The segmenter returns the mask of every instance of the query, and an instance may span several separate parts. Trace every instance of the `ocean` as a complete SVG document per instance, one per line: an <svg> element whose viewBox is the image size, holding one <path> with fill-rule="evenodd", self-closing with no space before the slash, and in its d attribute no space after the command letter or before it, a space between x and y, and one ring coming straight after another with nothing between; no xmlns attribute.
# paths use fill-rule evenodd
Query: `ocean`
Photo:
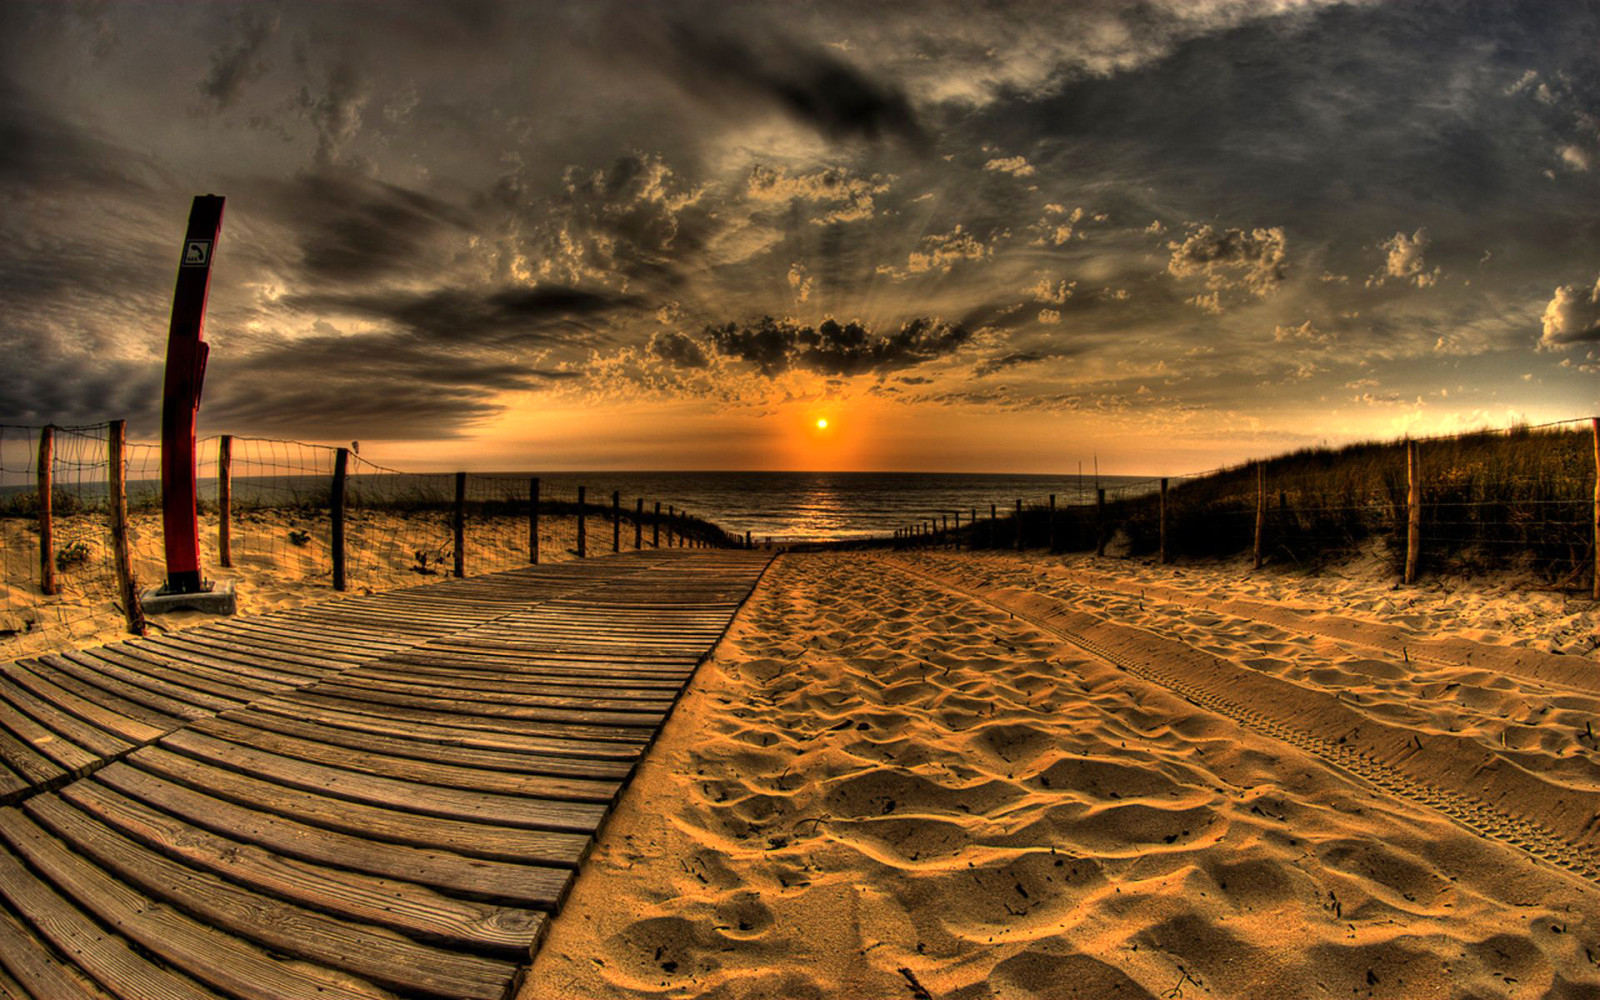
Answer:
<svg viewBox="0 0 1600 1000"><path fill-rule="evenodd" d="M757 540L834 540L889 535L909 522L961 512L963 524L975 508L985 518L992 503L1004 514L1019 498L1029 505L1043 505L1053 493L1059 506L1094 502L1095 477L910 473L718 472L650 472L646 473L543 473L540 481L566 495L578 485L588 486L588 498L607 503L613 489L621 492L624 506L631 508L635 498L646 497L647 507L656 499L712 521L735 535L749 531ZM1100 476L1100 486L1123 495L1155 489L1155 483L1144 477Z"/></svg>
<svg viewBox="0 0 1600 1000"><path fill-rule="evenodd" d="M1096 480L1092 475L1077 476L902 473L727 472L498 472L471 474L468 495L474 499L525 498L528 478L539 475L544 499L572 501L579 485L586 486L588 503L608 505L612 491L620 491L623 507L631 511L637 498L644 498L649 512L655 501L713 522L730 533L780 541L825 541L889 535L906 524L961 512L964 524L973 511L986 518L993 503L1003 517L1020 497L1028 507L1045 505L1053 493L1060 507L1094 503ZM326 504L327 476L283 475L236 475L232 483L235 508L305 503ZM453 474L352 475L350 486L351 502L417 498L444 505L453 495ZM1097 480L1111 498L1153 491L1157 483L1144 477L1103 476ZM103 477L89 481L59 482L87 506L98 506L106 496ZM152 502L160 487L156 480L134 480L127 485L130 503ZM15 476L0 482L0 505L33 489L29 477ZM215 502L216 478L203 475L198 484L202 504Z"/></svg>

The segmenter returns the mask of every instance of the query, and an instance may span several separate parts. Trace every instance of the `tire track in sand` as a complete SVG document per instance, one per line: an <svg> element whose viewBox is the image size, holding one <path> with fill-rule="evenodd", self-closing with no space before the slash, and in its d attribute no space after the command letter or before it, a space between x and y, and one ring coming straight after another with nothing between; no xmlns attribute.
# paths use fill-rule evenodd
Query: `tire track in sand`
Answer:
<svg viewBox="0 0 1600 1000"><path fill-rule="evenodd" d="M1476 796L1430 783L1389 764L1347 739L1331 739L1273 718L1264 712L1161 667L1156 659L1123 655L1036 610L997 599L893 558L884 562L905 574L1013 615L1133 675L1172 690L1198 706L1227 717L1248 728L1311 753L1337 769L1384 792L1428 806L1473 833L1510 845L1537 859L1600 885L1600 857L1592 850L1573 842L1541 822L1502 810Z"/></svg>

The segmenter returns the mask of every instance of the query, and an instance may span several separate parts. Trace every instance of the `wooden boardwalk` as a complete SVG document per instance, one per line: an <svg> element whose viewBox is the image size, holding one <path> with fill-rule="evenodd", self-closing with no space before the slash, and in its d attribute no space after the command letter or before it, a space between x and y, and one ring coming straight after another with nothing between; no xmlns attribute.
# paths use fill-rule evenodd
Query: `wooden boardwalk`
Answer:
<svg viewBox="0 0 1600 1000"><path fill-rule="evenodd" d="M694 669L721 636L769 560L757 552L649 551L352 598L0 666L0 997L163 999L192 998L508 998L608 810Z"/></svg>

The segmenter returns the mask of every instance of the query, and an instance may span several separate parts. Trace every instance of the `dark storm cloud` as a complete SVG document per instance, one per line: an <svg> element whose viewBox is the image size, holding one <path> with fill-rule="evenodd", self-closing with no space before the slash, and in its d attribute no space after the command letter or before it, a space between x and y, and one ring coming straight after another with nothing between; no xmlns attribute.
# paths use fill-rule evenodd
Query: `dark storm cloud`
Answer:
<svg viewBox="0 0 1600 1000"><path fill-rule="evenodd" d="M702 347L691 338L681 333L674 331L653 335L649 345L649 350L654 356L676 368L695 369L707 367L709 362Z"/></svg>
<svg viewBox="0 0 1600 1000"><path fill-rule="evenodd" d="M284 304L318 313L353 315L391 322L430 341L445 343L559 343L571 346L582 340L580 321L633 305L633 298L607 292L555 286L522 287L516 286L482 292L448 288L413 294L389 292L347 294L326 293L287 297Z"/></svg>
<svg viewBox="0 0 1600 1000"><path fill-rule="evenodd" d="M100 194L145 194L169 179L170 173L147 155L128 148L107 137L66 120L28 98L0 73L0 185L11 191L23 191L60 193L79 188Z"/></svg>
<svg viewBox="0 0 1600 1000"><path fill-rule="evenodd" d="M929 140L905 92L893 83L877 79L813 43L789 36L778 25L745 19L743 25L730 25L729 12L702 11L700 18L645 21L633 35L688 91L714 103L736 106L753 102L775 107L833 140L899 138L921 147Z"/></svg>
<svg viewBox="0 0 1600 1000"><path fill-rule="evenodd" d="M124 360L64 348L51 337L35 330L7 331L5 346L8 357L29 359L26 364L11 363L0 365L0 420L29 424L59 424L92 423L111 418L127 418L138 428L149 430L157 426L163 371L161 362Z"/></svg>
<svg viewBox="0 0 1600 1000"><path fill-rule="evenodd" d="M927 318L910 319L894 332L880 336L854 320L841 324L830 318L813 327L765 316L757 322L743 325L732 323L706 328L707 338L719 354L753 364L763 375L774 376L795 367L835 377L908 368L955 352L972 338L965 327Z"/></svg>
<svg viewBox="0 0 1600 1000"><path fill-rule="evenodd" d="M258 9L245 7L237 11L233 18L238 34L212 54L210 71L199 86L200 93L214 101L218 109L225 109L231 105L248 82L258 79L267 72L269 65L262 53L266 46L277 34L279 23L277 16Z"/></svg>
<svg viewBox="0 0 1600 1000"><path fill-rule="evenodd" d="M480 352L469 352L404 333L379 333L349 336L319 335L279 343L234 361L217 361L208 375L206 418L219 426L244 426L317 437L452 437L472 423L502 411L496 399L502 392L531 389L581 377L581 372L532 367ZM261 385L273 385L272 392L261 392Z"/></svg>
<svg viewBox="0 0 1600 1000"><path fill-rule="evenodd" d="M304 175L289 183L274 186L273 195L288 224L295 228L303 276L321 284L374 280L398 271L418 270L428 264L424 254L431 240L444 233L469 231L471 222L459 209L427 194L342 171L322 171Z"/></svg>

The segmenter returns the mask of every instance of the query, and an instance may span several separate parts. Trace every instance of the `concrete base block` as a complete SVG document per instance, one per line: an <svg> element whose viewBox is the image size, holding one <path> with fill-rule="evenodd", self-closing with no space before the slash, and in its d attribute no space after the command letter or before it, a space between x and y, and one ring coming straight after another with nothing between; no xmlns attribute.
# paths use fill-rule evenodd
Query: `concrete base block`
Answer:
<svg viewBox="0 0 1600 1000"><path fill-rule="evenodd" d="M238 609L234 584L230 580L217 583L208 583L209 589L201 592L176 594L163 593L161 589L145 590L141 595L141 604L146 614L157 614L181 610L191 610L220 615L234 615Z"/></svg>

